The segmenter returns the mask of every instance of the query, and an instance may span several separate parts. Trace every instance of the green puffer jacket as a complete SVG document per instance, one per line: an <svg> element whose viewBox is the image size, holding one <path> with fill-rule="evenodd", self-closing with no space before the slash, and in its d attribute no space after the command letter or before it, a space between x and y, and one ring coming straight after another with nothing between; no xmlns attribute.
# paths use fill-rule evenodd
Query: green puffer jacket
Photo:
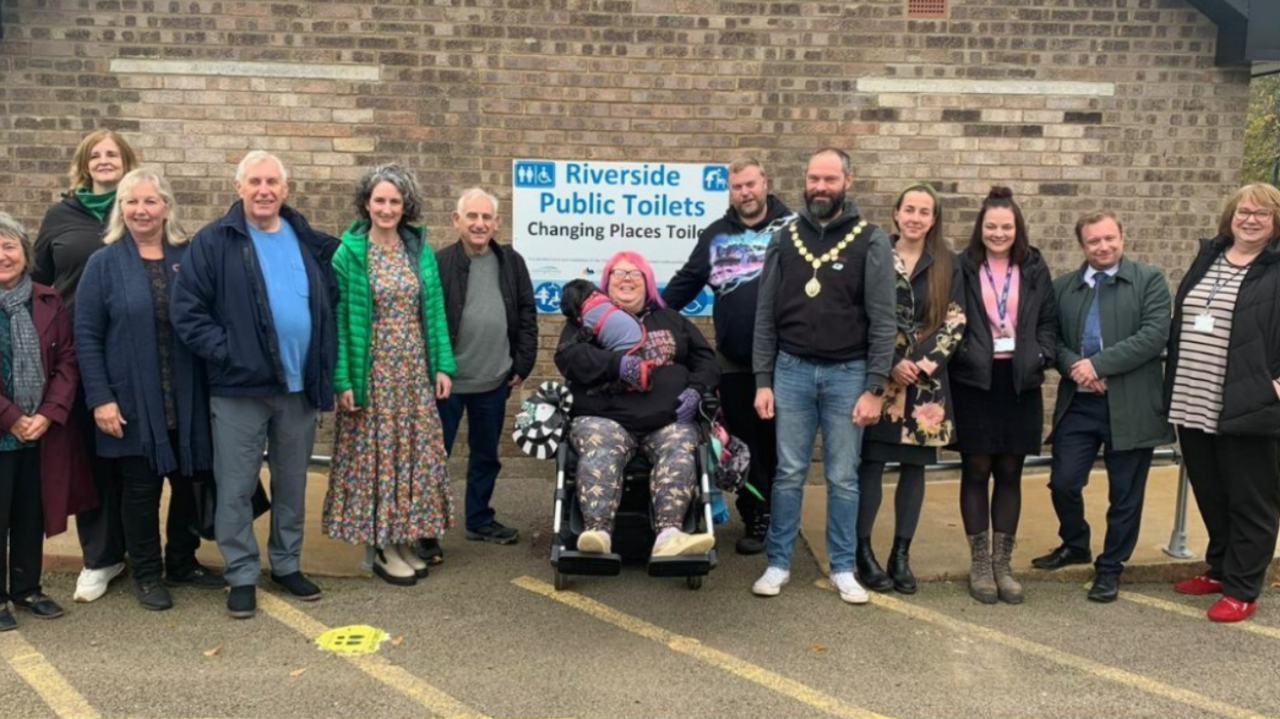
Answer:
<svg viewBox="0 0 1280 719"><path fill-rule="evenodd" d="M363 407L367 405L366 384L369 372L369 350L373 312L373 298L370 290L367 255L369 241L367 220L356 220L343 235L340 246L332 260L339 291L337 315L338 348L334 390L339 393L352 389L356 406ZM401 237L421 284L421 324L428 355L426 365L433 386L437 371L453 377L457 371L447 329L443 295L434 254L426 245L426 228L401 225Z"/></svg>

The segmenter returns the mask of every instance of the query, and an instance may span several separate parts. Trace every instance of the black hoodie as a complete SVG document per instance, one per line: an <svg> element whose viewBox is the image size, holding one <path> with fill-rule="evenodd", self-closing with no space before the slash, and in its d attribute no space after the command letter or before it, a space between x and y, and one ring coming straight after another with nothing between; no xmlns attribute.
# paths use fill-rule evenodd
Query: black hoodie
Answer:
<svg viewBox="0 0 1280 719"><path fill-rule="evenodd" d="M761 221L749 226L744 224L736 208L731 206L724 216L703 229L687 262L675 275L662 291L662 300L673 309L680 311L695 298L704 286L710 285L714 294L713 320L716 334L717 349L732 362L749 369L751 364L752 344L759 287L766 249L773 234L795 217L776 196L768 195L766 214Z"/></svg>
<svg viewBox="0 0 1280 719"><path fill-rule="evenodd" d="M50 208L41 224L35 245L36 263L32 279L38 283L51 286L59 293L69 316L74 316L75 293L90 255L103 246L102 239L107 225L90 212L73 193L65 193L61 201Z"/></svg>

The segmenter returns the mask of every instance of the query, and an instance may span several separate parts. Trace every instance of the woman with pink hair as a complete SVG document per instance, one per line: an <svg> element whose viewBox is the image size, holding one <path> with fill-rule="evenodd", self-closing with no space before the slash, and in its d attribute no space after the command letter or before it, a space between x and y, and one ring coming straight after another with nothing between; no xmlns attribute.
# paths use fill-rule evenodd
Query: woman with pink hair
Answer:
<svg viewBox="0 0 1280 719"><path fill-rule="evenodd" d="M715 545L712 533L687 534L680 529L694 493L696 481L695 452L699 436L693 423L701 394L716 387L720 375L713 351L699 330L680 313L665 306L658 293L652 269L641 254L629 251L616 253L606 264L599 287L615 305L636 318L645 329L645 339L639 350L627 353L608 350L593 342L580 341L582 327L573 320L567 322L554 358L575 398L569 441L579 456L577 493L586 527L576 542L579 553L610 553L614 518L621 498L623 470L634 454L642 451L654 467L649 479L656 535L652 554L656 557L706 553ZM651 368L648 391L630 391L644 362Z"/></svg>

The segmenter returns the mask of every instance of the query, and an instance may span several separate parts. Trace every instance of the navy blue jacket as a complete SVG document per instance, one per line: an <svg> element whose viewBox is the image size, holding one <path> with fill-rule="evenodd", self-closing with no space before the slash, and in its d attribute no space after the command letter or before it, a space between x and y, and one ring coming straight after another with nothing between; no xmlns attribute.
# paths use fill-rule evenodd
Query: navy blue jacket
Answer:
<svg viewBox="0 0 1280 719"><path fill-rule="evenodd" d="M212 445L207 386L202 363L175 339L171 353L174 399L177 412L177 446L172 446L166 424L154 306L149 279L133 239L128 235L91 255L78 284L75 325L76 348L87 405L91 408L115 402L125 422L122 438L115 438L95 428L97 454L102 457L145 457L157 474L168 475L179 470L185 475L212 468ZM164 243L164 262L172 285L185 250Z"/></svg>
<svg viewBox="0 0 1280 719"><path fill-rule="evenodd" d="M171 320L180 339L205 362L211 395L232 397L270 397L289 393L261 266L248 231L242 201L237 201L222 218L207 225L194 236L172 289ZM335 311L337 288L330 261L339 244L336 238L313 229L301 214L287 205L281 207L280 218L290 224L297 235L309 285L312 334L303 371L305 395L312 406L320 410L332 409L336 340ZM268 271L281 271L285 268L264 268Z"/></svg>

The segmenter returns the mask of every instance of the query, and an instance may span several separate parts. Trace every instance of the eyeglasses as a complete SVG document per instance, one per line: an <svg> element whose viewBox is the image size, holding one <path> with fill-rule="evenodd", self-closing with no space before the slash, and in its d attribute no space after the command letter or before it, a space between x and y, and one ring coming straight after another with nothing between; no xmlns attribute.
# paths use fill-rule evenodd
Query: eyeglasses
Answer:
<svg viewBox="0 0 1280 719"><path fill-rule="evenodd" d="M1271 210L1258 210L1252 211L1245 209L1237 208L1234 214L1235 218L1242 221L1247 221L1252 218L1262 222L1271 220L1274 214Z"/></svg>
<svg viewBox="0 0 1280 719"><path fill-rule="evenodd" d="M623 279L637 280L642 279L644 276L643 272L639 270L633 270L613 269L610 273L610 278L614 280L625 280Z"/></svg>

